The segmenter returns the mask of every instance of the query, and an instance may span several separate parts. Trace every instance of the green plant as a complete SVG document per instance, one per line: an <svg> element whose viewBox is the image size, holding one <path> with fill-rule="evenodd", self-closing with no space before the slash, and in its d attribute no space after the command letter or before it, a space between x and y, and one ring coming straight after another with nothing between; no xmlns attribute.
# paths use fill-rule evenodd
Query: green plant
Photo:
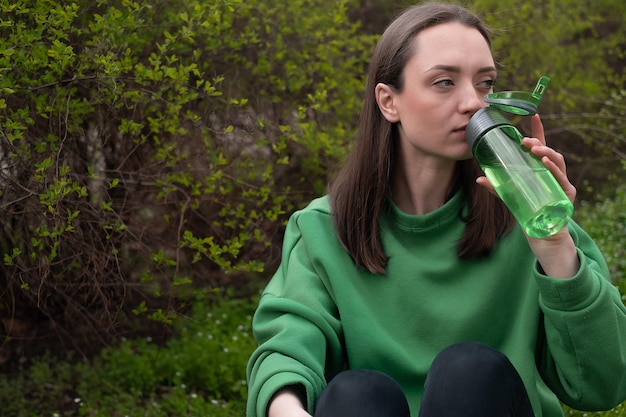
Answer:
<svg viewBox="0 0 626 417"><path fill-rule="evenodd" d="M56 332L59 338L73 343L72 349L80 350L82 337L100 345L113 341L120 330L139 328L142 322L155 321L170 325L178 314L185 312L197 287L228 285L246 290L247 282L263 276L277 264L283 224L293 209L324 189L327 171L343 156L359 104L363 70L373 40L348 19L348 10L359 2L322 0L285 2L228 0L140 3L129 0L64 2L49 0L35 3L20 1L0 5L0 169L1 259L2 314L40 318L30 326L40 332ZM12 344L17 334L6 332L5 344Z"/></svg>
<svg viewBox="0 0 626 417"><path fill-rule="evenodd" d="M25 417L49 415L55 410L57 406L65 404L65 396L71 392L67 385L75 375L68 363L58 362L49 355L44 355L35 359L28 367L18 374L9 376L3 375L0 379L0 401L3 405L3 414L8 416Z"/></svg>
<svg viewBox="0 0 626 417"><path fill-rule="evenodd" d="M603 253L611 271L613 282L620 288L626 302L626 188L623 184L616 189L613 197L599 202L583 202L576 215L577 219L585 229L594 239ZM623 172L615 175L623 177Z"/></svg>
<svg viewBox="0 0 626 417"><path fill-rule="evenodd" d="M565 417L621 417L626 416L626 407L624 403L623 403L608 411L598 412L585 412L573 410L566 407L564 409L565 413Z"/></svg>
<svg viewBox="0 0 626 417"><path fill-rule="evenodd" d="M245 371L247 360L255 346L251 331L251 316L258 299L230 299L224 295L222 301L212 296L194 304L193 314L185 318L179 316L173 326L174 337L164 345L159 345L149 338L138 338L121 341L118 345L105 348L90 361L62 361L50 355L42 355L13 375L0 375L0 401L3 405L3 415L24 417L29 416L101 416L114 417L133 416L162 417L174 415L234 417L242 415L246 396Z"/></svg>

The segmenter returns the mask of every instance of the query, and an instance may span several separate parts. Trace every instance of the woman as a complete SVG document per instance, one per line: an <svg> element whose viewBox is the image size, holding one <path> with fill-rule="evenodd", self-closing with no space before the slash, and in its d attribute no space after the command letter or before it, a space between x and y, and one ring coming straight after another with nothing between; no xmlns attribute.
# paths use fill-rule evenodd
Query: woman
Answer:
<svg viewBox="0 0 626 417"><path fill-rule="evenodd" d="M491 92L498 73L491 53L489 33L482 21L462 7L428 2L408 9L384 31L372 57L363 110L354 151L325 196L293 215L286 229L281 265L264 292L254 319L254 332L259 344L248 365L249 396L248 417L319 416L423 416L562 416L560 401L581 409L608 409L626 398L626 310L616 289L610 283L607 266L594 243L575 222L549 238L533 239L524 234L481 173L465 140L465 129L471 116L486 104L482 97ZM541 120L532 116L532 138L524 138L524 144L546 164L573 202L576 190L568 180L563 156L546 146Z"/></svg>

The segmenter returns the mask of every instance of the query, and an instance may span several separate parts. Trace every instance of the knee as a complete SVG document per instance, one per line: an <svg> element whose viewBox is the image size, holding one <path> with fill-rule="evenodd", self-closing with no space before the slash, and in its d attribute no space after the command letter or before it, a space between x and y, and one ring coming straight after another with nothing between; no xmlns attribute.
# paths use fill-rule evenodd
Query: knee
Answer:
<svg viewBox="0 0 626 417"><path fill-rule="evenodd" d="M462 388L466 390L478 389L478 387L487 387L491 390L506 389L523 386L520 376L510 360L501 352L486 345L473 342L464 342L449 347L440 352L431 365L427 379L425 384L434 383L438 385L443 384L449 387Z"/></svg>
<svg viewBox="0 0 626 417"><path fill-rule="evenodd" d="M489 374L493 373L508 372L514 369L508 358L503 353L484 344L473 342L465 342L456 344L450 346L440 352L433 362L431 369L445 368L447 373L456 373L480 375L484 377Z"/></svg>
<svg viewBox="0 0 626 417"><path fill-rule="evenodd" d="M425 389L420 416L463 415L508 415L533 416L532 409L523 381L506 355L488 346L478 343L459 343L442 350L432 364L426 380Z"/></svg>
<svg viewBox="0 0 626 417"><path fill-rule="evenodd" d="M402 392L396 381L384 373L378 371L366 369L356 369L344 371L340 373L332 379L325 390L331 392L343 398L347 398L362 397L368 395L376 395L381 392Z"/></svg>
<svg viewBox="0 0 626 417"><path fill-rule="evenodd" d="M343 416L360 415L395 416L409 416L409 409L407 400L401 388L396 381L387 375L378 371L362 369L355 369L342 372L333 378L322 392L316 404L316 415L330 416L339 415Z"/></svg>

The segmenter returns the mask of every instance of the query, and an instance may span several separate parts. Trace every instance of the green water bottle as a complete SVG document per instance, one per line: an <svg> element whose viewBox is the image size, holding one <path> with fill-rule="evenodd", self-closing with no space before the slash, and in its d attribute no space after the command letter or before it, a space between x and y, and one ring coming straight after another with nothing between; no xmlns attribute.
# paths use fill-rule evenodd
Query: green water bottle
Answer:
<svg viewBox="0 0 626 417"><path fill-rule="evenodd" d="M540 159L521 143L523 137L501 112L497 107L492 106L481 109L471 117L466 132L466 139L472 148L473 154L497 193L529 236L539 238L550 236L562 229L569 221L573 213L573 206L563 189Z"/></svg>

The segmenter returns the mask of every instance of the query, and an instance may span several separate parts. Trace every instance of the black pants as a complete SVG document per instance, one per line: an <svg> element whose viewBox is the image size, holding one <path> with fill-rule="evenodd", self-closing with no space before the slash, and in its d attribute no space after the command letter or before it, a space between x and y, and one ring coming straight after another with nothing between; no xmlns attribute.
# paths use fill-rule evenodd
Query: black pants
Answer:
<svg viewBox="0 0 626 417"><path fill-rule="evenodd" d="M460 343L443 350L433 362L426 381L419 417L534 417L533 411L521 378L506 356L490 347L476 343ZM369 370L348 370L336 376L321 394L316 405L314 417L410 417L409 407L405 396L396 382L385 374Z"/></svg>

